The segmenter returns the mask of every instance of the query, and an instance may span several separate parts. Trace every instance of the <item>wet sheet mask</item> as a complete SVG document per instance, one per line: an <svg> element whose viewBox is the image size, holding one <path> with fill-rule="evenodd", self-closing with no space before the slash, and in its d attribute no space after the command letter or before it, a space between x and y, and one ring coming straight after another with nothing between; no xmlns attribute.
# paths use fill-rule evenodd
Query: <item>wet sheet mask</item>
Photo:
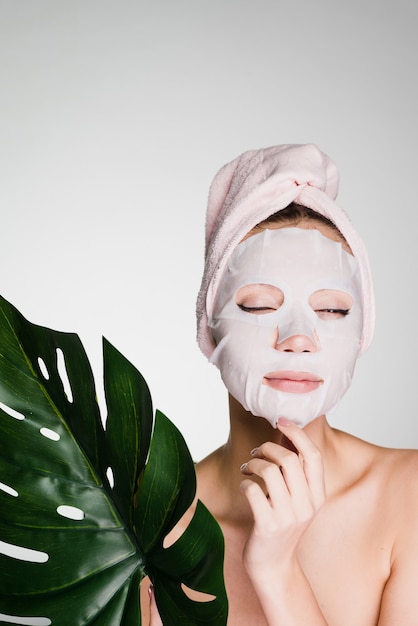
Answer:
<svg viewBox="0 0 418 626"><path fill-rule="evenodd" d="M237 246L230 258L219 288L210 324L217 346L210 360L220 369L223 381L231 395L247 410L256 416L265 417L275 428L279 417L285 417L302 427L320 415L329 413L334 409L350 385L356 361L359 354L362 328L361 291L357 260L340 245L315 229L287 228L267 229L248 238Z"/></svg>

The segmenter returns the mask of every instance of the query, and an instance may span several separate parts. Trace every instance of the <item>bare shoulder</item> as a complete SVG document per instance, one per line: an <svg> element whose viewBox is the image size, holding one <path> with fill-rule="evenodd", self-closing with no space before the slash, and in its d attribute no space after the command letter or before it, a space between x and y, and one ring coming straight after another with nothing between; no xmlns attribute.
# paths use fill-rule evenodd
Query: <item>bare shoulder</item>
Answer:
<svg viewBox="0 0 418 626"><path fill-rule="evenodd" d="M414 494L418 498L418 450L408 449L401 449L381 448L377 447L376 458L376 471L381 472L387 483L387 487L391 487L397 491L402 497L403 494L410 495Z"/></svg>
<svg viewBox="0 0 418 626"><path fill-rule="evenodd" d="M418 538L418 528L416 522L418 515L418 450L408 449L396 449L373 446L373 462L370 469L371 482L374 486L374 490L381 502L380 506L387 522L393 528L395 541L397 537L404 540L411 534Z"/></svg>
<svg viewBox="0 0 418 626"><path fill-rule="evenodd" d="M391 520L393 525L400 524L405 525L409 523L412 511L418 517L418 450L412 449L399 449L379 446L357 438L349 434L340 431L338 434L340 446L344 460L343 466L346 472L347 485L362 490L362 496L371 502L379 503L380 515L384 516L387 521Z"/></svg>
<svg viewBox="0 0 418 626"><path fill-rule="evenodd" d="M416 521L418 517L418 450L397 450L393 452L393 460L392 487L400 507L403 513L401 517L404 519L405 529L409 529L414 536L417 547L418 538L417 525Z"/></svg>
<svg viewBox="0 0 418 626"><path fill-rule="evenodd" d="M401 624L407 626L417 624L417 612L415 587L418 574L418 525L416 521L418 517L418 450L388 449L380 449L378 453L378 465L381 469L375 470L381 473L382 488L380 492L381 508L384 525L390 534L392 547L390 553L390 573L383 592L379 622L379 626L390 626L394 624Z"/></svg>
<svg viewBox="0 0 418 626"><path fill-rule="evenodd" d="M405 490L418 490L418 449L405 449L384 447L365 441L347 433L339 431L339 435L343 443L343 447L348 458L356 458L358 462L356 465L371 479L379 482L383 481L385 487L396 486L397 489Z"/></svg>

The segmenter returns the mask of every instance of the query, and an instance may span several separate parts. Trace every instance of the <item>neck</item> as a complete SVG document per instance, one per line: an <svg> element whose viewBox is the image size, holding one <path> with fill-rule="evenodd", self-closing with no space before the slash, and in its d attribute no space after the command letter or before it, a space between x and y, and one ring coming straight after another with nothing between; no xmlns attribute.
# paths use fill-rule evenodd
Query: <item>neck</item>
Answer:
<svg viewBox="0 0 418 626"><path fill-rule="evenodd" d="M271 441L293 450L292 445L278 429L273 428L266 419L255 417L247 411L233 398L229 395L230 423L230 434L225 447L225 452L232 460L242 455L249 454L251 450L266 441ZM320 450L325 460L328 456L333 457L335 432L329 425L325 416L323 415L310 422L303 430Z"/></svg>
<svg viewBox="0 0 418 626"><path fill-rule="evenodd" d="M239 488L242 478L239 467L249 459L251 450L259 446L266 441L270 441L286 447L292 450L290 443L279 430L273 428L268 421L263 418L255 417L244 409L234 398L229 397L230 411L230 432L227 442L209 458L216 463L219 473L220 482L223 486L224 498L219 497L219 504L223 501L228 503L227 510L236 512L237 517L246 518L245 512L248 508ZM330 427L325 416L319 416L303 429L309 437L321 452L324 464L327 493L333 493L338 487L334 482L335 478L339 473L337 467L339 460L336 450L339 433ZM217 515L222 515L219 510Z"/></svg>

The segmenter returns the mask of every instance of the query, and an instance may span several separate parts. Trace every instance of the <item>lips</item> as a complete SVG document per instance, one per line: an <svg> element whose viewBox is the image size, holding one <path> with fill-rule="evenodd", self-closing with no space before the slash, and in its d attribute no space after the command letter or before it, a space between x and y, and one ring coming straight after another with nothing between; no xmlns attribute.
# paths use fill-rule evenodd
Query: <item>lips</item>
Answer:
<svg viewBox="0 0 418 626"><path fill-rule="evenodd" d="M275 390L290 393L298 393L300 394L312 392L318 388L324 383L323 379L309 372L293 371L282 371L273 372L266 374L263 379L263 383Z"/></svg>

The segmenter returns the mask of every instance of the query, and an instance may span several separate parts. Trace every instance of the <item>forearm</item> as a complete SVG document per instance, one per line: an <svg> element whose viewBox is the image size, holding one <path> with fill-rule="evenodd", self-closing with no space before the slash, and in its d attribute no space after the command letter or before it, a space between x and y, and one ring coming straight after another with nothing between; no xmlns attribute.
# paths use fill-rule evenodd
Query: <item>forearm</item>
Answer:
<svg viewBox="0 0 418 626"><path fill-rule="evenodd" d="M270 575L266 572L250 575L254 587L269 626L299 626L304 623L310 626L327 626L327 623L318 604L312 589L298 562L294 562Z"/></svg>
<svg viewBox="0 0 418 626"><path fill-rule="evenodd" d="M252 452L250 460L241 467L243 474L250 477L242 481L241 488L247 498L254 517L254 524L243 553L243 563L253 585L269 626L300 626L305 623L311 626L328 626L312 589L301 567L297 557L299 543L306 530L325 501L325 489L322 458L318 450L299 427L282 419L278 421L278 426L294 446L298 453L271 442L266 442ZM264 482L265 492L253 478L258 477Z"/></svg>

